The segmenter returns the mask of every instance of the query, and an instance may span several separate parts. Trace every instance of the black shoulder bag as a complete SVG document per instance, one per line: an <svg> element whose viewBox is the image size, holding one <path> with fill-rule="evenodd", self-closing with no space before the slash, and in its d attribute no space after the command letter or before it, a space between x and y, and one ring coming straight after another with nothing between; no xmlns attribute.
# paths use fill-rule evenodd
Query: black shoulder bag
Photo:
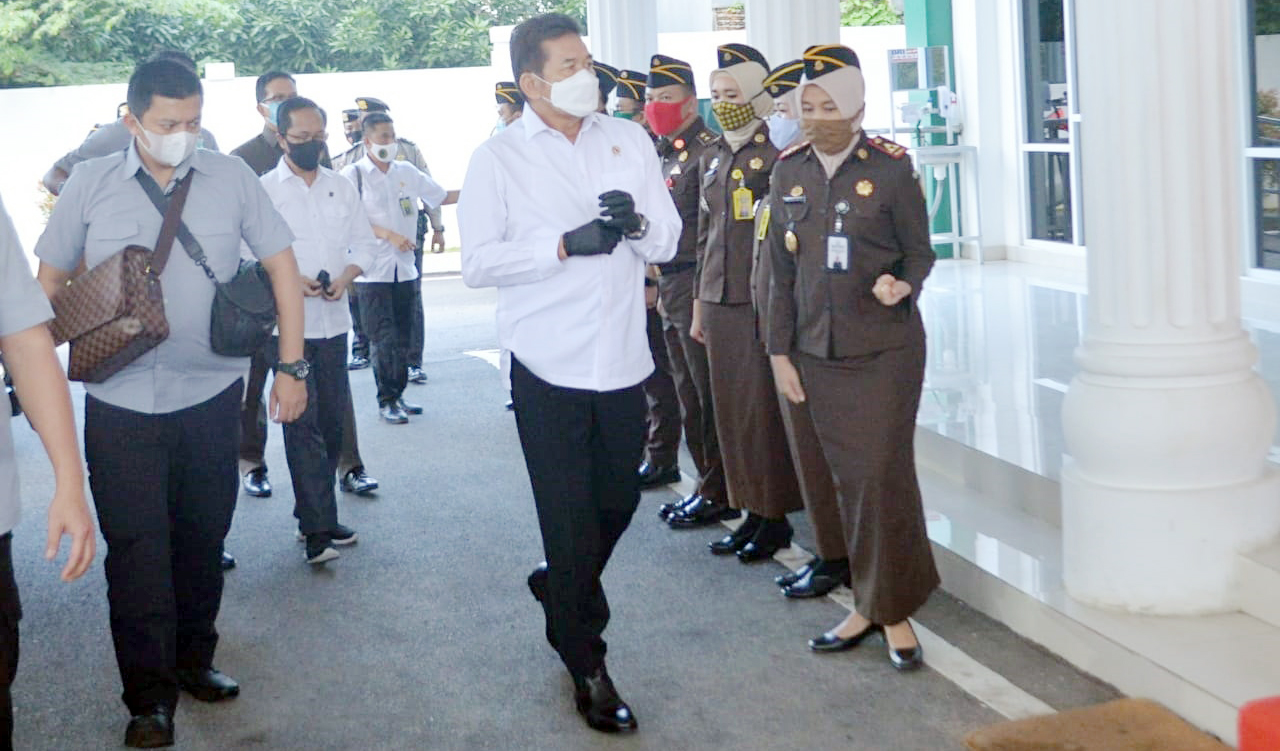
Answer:
<svg viewBox="0 0 1280 751"><path fill-rule="evenodd" d="M219 282L207 263L202 247L183 222L178 227L178 238L185 251L215 285L215 297L212 305L210 334L211 348L215 354L232 357L250 357L267 342L274 330L277 318L274 294L269 277L261 263L242 259L236 272L228 282ZM143 172L138 178L154 205L163 213L166 201L163 191L150 176Z"/></svg>

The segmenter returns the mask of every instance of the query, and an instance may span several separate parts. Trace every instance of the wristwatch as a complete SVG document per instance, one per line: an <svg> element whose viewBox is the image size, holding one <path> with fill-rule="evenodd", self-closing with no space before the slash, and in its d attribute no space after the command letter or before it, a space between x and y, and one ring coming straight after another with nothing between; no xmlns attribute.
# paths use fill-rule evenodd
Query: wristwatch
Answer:
<svg viewBox="0 0 1280 751"><path fill-rule="evenodd" d="M278 362L276 366L277 371L288 375L300 381L306 380L309 375L311 368L310 363L304 359L300 359L292 363Z"/></svg>
<svg viewBox="0 0 1280 751"><path fill-rule="evenodd" d="M625 237L631 240L639 240L644 238L648 233L650 224L648 218L640 214L641 224L639 228L632 232L625 233Z"/></svg>

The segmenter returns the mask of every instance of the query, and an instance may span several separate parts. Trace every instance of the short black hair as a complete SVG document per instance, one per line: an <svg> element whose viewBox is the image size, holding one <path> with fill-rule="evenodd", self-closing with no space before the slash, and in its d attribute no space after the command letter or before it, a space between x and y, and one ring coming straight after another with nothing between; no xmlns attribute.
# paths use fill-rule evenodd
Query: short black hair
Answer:
<svg viewBox="0 0 1280 751"><path fill-rule="evenodd" d="M296 81L292 75L286 72L280 71L270 71L258 77L256 81L255 90L255 103L259 103L266 99L267 93L266 88L272 81L280 79L286 79L296 87Z"/></svg>
<svg viewBox="0 0 1280 751"><path fill-rule="evenodd" d="M166 48L155 51L143 62L150 62L163 60L178 63L188 68L194 73L198 73L196 64L194 60L189 54L182 50L174 48Z"/></svg>
<svg viewBox="0 0 1280 751"><path fill-rule="evenodd" d="M394 124L393 119L385 112L371 112L366 115L362 122L362 130L367 131L376 126L382 124Z"/></svg>
<svg viewBox="0 0 1280 751"><path fill-rule="evenodd" d="M541 43L545 41L557 39L569 34L581 36L581 30L577 22L567 15L556 13L548 13L528 19L516 26L510 38L510 50L513 74L517 84L523 72L530 72L540 76L546 61L546 55Z"/></svg>
<svg viewBox="0 0 1280 751"><path fill-rule="evenodd" d="M178 99L184 99L194 95L202 95L202 84L193 69L178 62L166 59L155 59L139 64L130 77L127 92L127 102L131 115L139 121L150 107L155 95Z"/></svg>
<svg viewBox="0 0 1280 751"><path fill-rule="evenodd" d="M283 101L278 109L276 127L281 134L285 134L292 125L292 114L297 111L305 109L314 109L318 111L323 123L327 125L327 116L324 110L317 105L314 101L304 97L296 96Z"/></svg>

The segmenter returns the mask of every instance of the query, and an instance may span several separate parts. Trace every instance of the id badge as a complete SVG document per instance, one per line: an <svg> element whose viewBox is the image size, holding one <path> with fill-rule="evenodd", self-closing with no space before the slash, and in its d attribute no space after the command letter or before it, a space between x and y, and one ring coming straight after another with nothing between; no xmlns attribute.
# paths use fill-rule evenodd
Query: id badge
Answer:
<svg viewBox="0 0 1280 751"><path fill-rule="evenodd" d="M400 207L404 216L408 217L413 215L413 204L411 199L407 197L401 197L399 200Z"/></svg>
<svg viewBox="0 0 1280 751"><path fill-rule="evenodd" d="M743 187L739 187L733 191L732 196L734 215L735 220L743 221L754 219L754 212L753 207L754 201L752 192L749 188Z"/></svg>
<svg viewBox="0 0 1280 751"><path fill-rule="evenodd" d="M832 234L826 237L826 270L831 273L848 273L850 256L850 241L848 235Z"/></svg>

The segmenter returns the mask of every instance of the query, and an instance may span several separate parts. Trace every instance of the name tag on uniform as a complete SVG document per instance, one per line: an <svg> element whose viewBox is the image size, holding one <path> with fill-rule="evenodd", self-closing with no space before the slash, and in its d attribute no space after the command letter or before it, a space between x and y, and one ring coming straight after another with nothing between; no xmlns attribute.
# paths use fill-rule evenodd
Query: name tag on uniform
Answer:
<svg viewBox="0 0 1280 751"><path fill-rule="evenodd" d="M831 234L826 237L826 270L830 273L848 273L850 257L850 241L848 236L840 234Z"/></svg>
<svg viewBox="0 0 1280 751"><path fill-rule="evenodd" d="M407 197L401 197L399 200L400 207L404 216L408 217L413 215L413 204L411 199Z"/></svg>
<svg viewBox="0 0 1280 751"><path fill-rule="evenodd" d="M734 216L735 220L741 221L754 219L754 212L753 208L754 202L752 191L745 187L739 187L732 192L732 197Z"/></svg>

